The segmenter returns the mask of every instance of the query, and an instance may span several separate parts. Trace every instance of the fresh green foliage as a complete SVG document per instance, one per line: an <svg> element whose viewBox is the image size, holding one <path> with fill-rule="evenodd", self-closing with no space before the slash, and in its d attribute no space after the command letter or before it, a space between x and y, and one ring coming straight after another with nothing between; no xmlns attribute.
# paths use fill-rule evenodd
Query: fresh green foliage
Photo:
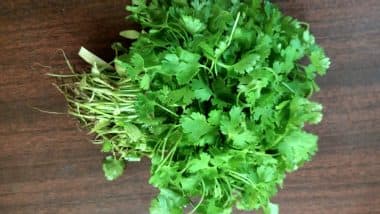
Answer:
<svg viewBox="0 0 380 214"><path fill-rule="evenodd" d="M111 157L107 157L103 164L103 170L107 180L113 180L117 178L122 175L125 165L124 161L122 160L117 160L113 159L113 157L109 156Z"/></svg>
<svg viewBox="0 0 380 214"><path fill-rule="evenodd" d="M131 12L129 18L139 23L142 28L141 32L131 30L123 31L121 35L129 39L136 39L128 49L116 42L113 46L117 55L111 65L102 63L98 58L91 56L93 64L91 73L76 74L70 75L72 81L63 83L60 88L68 100L71 114L77 117L96 135L95 143L102 144L102 151L112 154L104 160L103 169L108 180L113 180L121 175L126 161L137 161L143 156L151 158L151 177L149 182L161 191L152 202L150 213L180 214L189 209L190 213L225 214L232 212L233 207L242 210L254 210L261 209L266 213L278 213L279 207L269 201L282 184L287 173L295 170L311 159L317 150L317 137L303 130L304 124L318 124L322 118L322 106L308 99L318 88L315 78L326 73L330 63L322 48L317 45L307 25L282 14L276 6L266 0L194 0L190 1L182 0L167 1L161 0L134 0L127 10Z"/></svg>

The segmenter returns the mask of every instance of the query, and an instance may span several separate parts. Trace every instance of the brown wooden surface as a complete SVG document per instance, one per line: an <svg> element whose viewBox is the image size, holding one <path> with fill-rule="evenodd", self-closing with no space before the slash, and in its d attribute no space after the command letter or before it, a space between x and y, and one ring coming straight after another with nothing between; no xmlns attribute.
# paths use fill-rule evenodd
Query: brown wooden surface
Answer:
<svg viewBox="0 0 380 214"><path fill-rule="evenodd" d="M124 5L129 1L111 0L60 0L1 0L0 5L0 213L122 213L139 214L147 213L151 197L155 194L155 190L147 184L149 173L149 161L128 165L126 174L116 182L106 182L101 172L101 161L103 157L98 147L89 143L90 137L78 129L75 120L67 116L43 114L33 110L30 106L61 112L65 110L65 103L62 97L51 85L52 79L42 74L49 71L59 72L67 70L62 56L58 54L57 49L63 48L72 62L80 67L84 65L76 54L81 44L106 59L112 58L110 43L123 40L117 36L119 31L128 28L129 24L124 21ZM311 23L312 30L331 58L333 63L328 75L320 80L321 92L314 98L325 105L325 118L322 124L310 129L320 135L320 150L313 161L297 172L288 176L284 187L274 201L280 203L282 213L287 214L313 213L317 214L332 213L355 214L380 213L380 0L277 0L285 13ZM51 70L42 67L37 64L52 66Z"/></svg>

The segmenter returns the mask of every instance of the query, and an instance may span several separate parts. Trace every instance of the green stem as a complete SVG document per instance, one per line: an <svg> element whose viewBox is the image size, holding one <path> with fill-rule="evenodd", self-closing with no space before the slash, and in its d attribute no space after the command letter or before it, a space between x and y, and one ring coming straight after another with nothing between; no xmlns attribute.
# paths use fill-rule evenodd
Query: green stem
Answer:
<svg viewBox="0 0 380 214"><path fill-rule="evenodd" d="M46 75L48 76L62 78L77 77L87 75L85 74L61 74L47 73Z"/></svg>
<svg viewBox="0 0 380 214"><path fill-rule="evenodd" d="M164 106L160 105L159 103L155 103L155 105L159 107L163 110L176 117L179 117L179 115L178 115L169 109Z"/></svg>
<svg viewBox="0 0 380 214"><path fill-rule="evenodd" d="M289 85L284 82L282 82L280 83L284 86L290 91L295 94L297 93L289 86Z"/></svg>
<svg viewBox="0 0 380 214"><path fill-rule="evenodd" d="M156 66L144 67L144 71L147 71L159 68L161 68L161 65L154 65Z"/></svg>
<svg viewBox="0 0 380 214"><path fill-rule="evenodd" d="M201 181L202 185L202 191L203 189L202 194L200 201L198 203L189 214L194 214L198 208L202 203L205 197L206 193L206 187L204 182L203 180Z"/></svg>
<svg viewBox="0 0 380 214"><path fill-rule="evenodd" d="M233 177L243 182L244 183L249 184L247 185L251 185L253 186L254 184L250 179L243 175L237 172L231 170L230 172L229 170L229 174Z"/></svg>
<svg viewBox="0 0 380 214"><path fill-rule="evenodd" d="M208 72L211 72L211 69L210 68L206 66L201 64L199 67L206 69Z"/></svg>
<svg viewBox="0 0 380 214"><path fill-rule="evenodd" d="M165 158L162 162L161 160L161 162L157 168L154 173L157 173L163 166L166 162L174 153L177 147L180 140L178 140L169 153Z"/></svg>
<svg viewBox="0 0 380 214"><path fill-rule="evenodd" d="M237 18L235 20L232 30L227 43L227 47L230 46L231 42L232 42L233 36L236 30L238 22L239 22L240 17L241 13L239 12L238 11Z"/></svg>
<svg viewBox="0 0 380 214"><path fill-rule="evenodd" d="M162 161L164 159L165 151L166 144L168 139L170 135L174 129L174 127L171 127L164 139L164 141L161 151L161 157Z"/></svg>

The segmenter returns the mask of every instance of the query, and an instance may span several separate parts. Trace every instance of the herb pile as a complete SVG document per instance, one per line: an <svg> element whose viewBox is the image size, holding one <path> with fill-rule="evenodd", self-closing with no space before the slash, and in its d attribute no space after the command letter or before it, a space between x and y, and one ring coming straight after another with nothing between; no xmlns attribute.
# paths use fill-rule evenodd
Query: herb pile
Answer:
<svg viewBox="0 0 380 214"><path fill-rule="evenodd" d="M106 179L112 180L122 175L126 162L139 160L143 156L151 158L151 176L149 183L158 188L161 193L152 201L150 212L154 214L179 214L185 212L214 214L231 213L234 206L240 210L254 210L261 209L266 213L278 213L278 207L270 202L287 173L295 170L311 158L317 150L317 136L303 131L304 123L315 124L322 120L322 106L308 99L318 88L314 78L319 75L324 75L330 63L322 48L317 45L306 24L284 15L270 1L258 0L195 0L153 1L136 0L126 9L132 14L128 17L141 25L141 32L130 30L121 32L122 36L135 40L128 49L118 43L114 43L115 59L109 65L83 49L81 54L92 66L91 72L69 75L71 80L61 84L60 89L68 99L70 113L80 119L96 136L94 142L102 145L102 151L110 154L102 164Z"/></svg>

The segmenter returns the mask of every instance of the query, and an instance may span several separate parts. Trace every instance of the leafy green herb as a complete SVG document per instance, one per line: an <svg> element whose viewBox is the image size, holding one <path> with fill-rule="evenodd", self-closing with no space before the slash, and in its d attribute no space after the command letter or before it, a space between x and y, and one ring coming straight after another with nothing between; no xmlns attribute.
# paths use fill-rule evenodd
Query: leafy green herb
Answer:
<svg viewBox="0 0 380 214"><path fill-rule="evenodd" d="M114 180L120 176L122 175L125 165L124 161L122 160L117 160L112 157L107 157L103 164L103 170L107 180Z"/></svg>
<svg viewBox="0 0 380 214"><path fill-rule="evenodd" d="M180 214L190 207L190 213L231 213L234 206L241 210L254 210L261 209L266 213L278 213L279 207L269 201L282 184L287 173L295 170L311 159L317 150L317 136L303 130L304 124L318 124L322 118L322 106L308 99L318 88L315 78L326 73L330 63L322 48L317 45L307 25L282 14L276 6L266 0L194 0L190 1L134 0L127 10L132 13L128 18L140 23L142 31L129 30L121 32L121 36L134 40L130 48L124 48L119 42L113 45L116 55L112 63L108 64L85 49L81 50L80 55L93 66L90 73L75 73L61 78L63 82L59 88L68 100L70 113L76 117L96 135L94 142L102 145L102 151L110 154L102 164L107 180L113 180L121 175L127 161L137 161L144 156L149 157L152 163L150 183L159 189L160 193L152 202L150 213Z"/></svg>

